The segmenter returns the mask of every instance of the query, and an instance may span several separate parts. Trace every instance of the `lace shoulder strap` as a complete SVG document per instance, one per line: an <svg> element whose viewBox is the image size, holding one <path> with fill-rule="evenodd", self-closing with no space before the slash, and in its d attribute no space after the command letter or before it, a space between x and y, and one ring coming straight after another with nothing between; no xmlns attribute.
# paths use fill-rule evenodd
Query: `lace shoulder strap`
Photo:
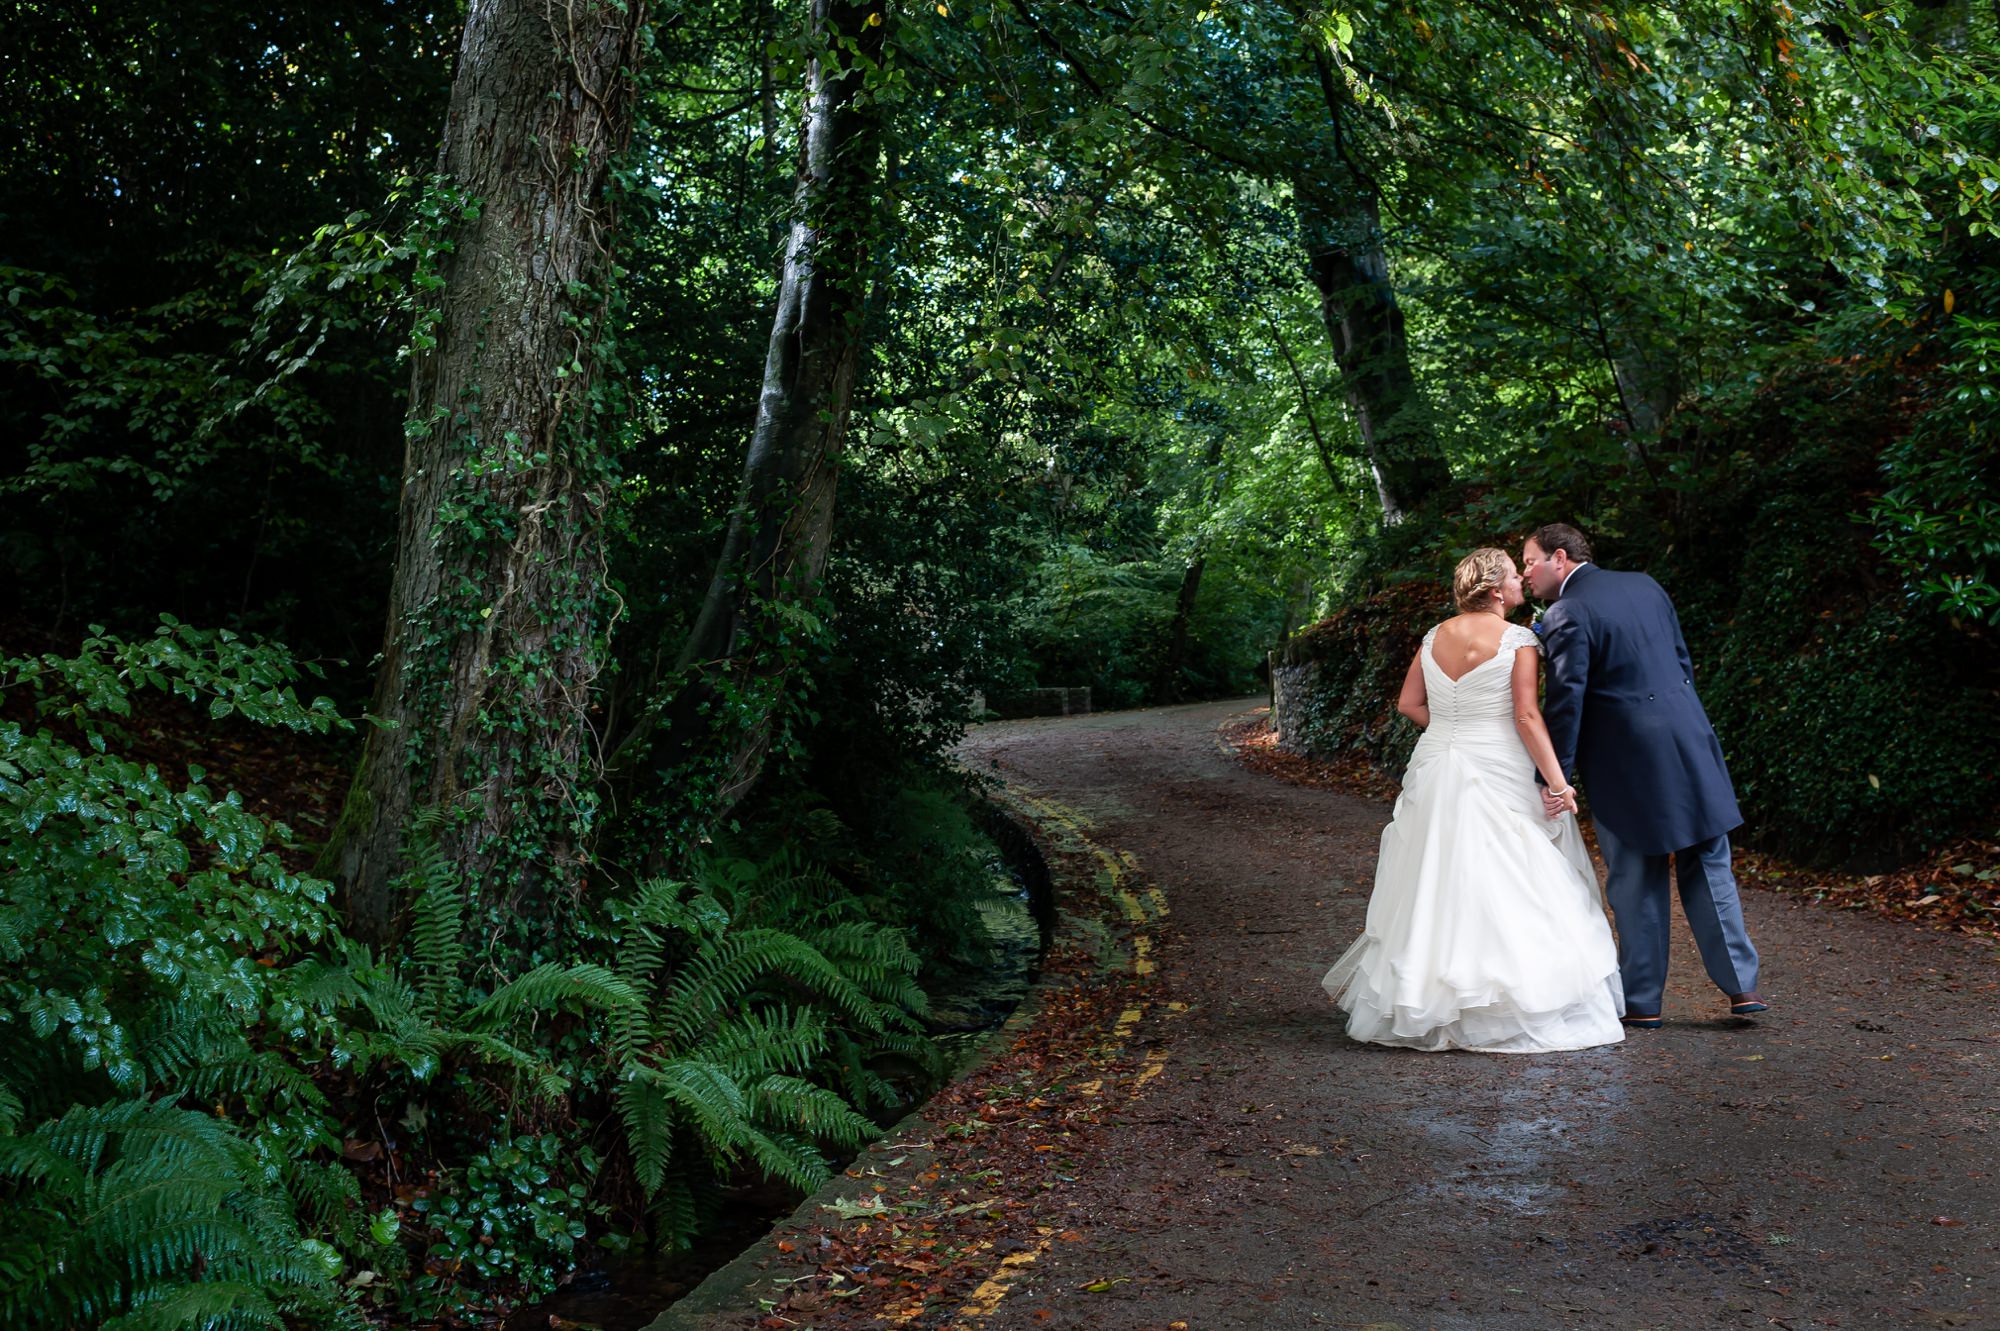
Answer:
<svg viewBox="0 0 2000 1331"><path fill-rule="evenodd" d="M1504 629L1500 644L1500 651L1517 650L1530 646L1538 651L1543 647L1540 638L1528 627L1516 624L1510 624Z"/></svg>
<svg viewBox="0 0 2000 1331"><path fill-rule="evenodd" d="M1422 639L1421 646L1425 648L1432 648L1436 636L1440 625L1433 625L1425 634Z"/></svg>

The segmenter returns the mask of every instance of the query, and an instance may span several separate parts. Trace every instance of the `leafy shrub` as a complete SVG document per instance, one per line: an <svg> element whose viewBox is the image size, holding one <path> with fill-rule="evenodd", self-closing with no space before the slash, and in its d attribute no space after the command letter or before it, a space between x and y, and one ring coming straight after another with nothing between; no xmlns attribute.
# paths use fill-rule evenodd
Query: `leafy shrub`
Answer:
<svg viewBox="0 0 2000 1331"><path fill-rule="evenodd" d="M1349 606L1295 635L1284 647L1278 664L1282 739L1290 748L1322 758L1344 750L1359 750L1390 772L1400 773L1418 736L1415 727L1397 713L1394 705L1410 660L1428 627L1446 614L1434 587L1411 580Z"/></svg>
<svg viewBox="0 0 2000 1331"><path fill-rule="evenodd" d="M1974 826L1992 807L1995 787L1990 754L2000 718L1991 693L1938 675L1948 671L1954 645L1948 629L1921 619L1911 621L1894 600L1875 602L1853 620L1827 624L1794 651L1773 652L1752 633L1737 642L1712 644L1707 658L1717 667L1701 681L1750 824L1748 834L1761 844L1779 845L1807 863L1843 862L1874 870L1894 867Z"/></svg>
<svg viewBox="0 0 2000 1331"><path fill-rule="evenodd" d="M331 1283L335 1249L309 1234L300 1217L340 1243L352 1242L353 1179L324 1158L337 1143L321 1095L284 1048L283 1013L301 950L330 937L329 884L288 872L268 845L289 833L246 812L234 794L215 796L197 768L184 785L113 751L137 690L155 689L266 724L321 731L340 723L326 703L301 704L292 689L300 674L283 650L165 621L153 637L133 643L95 633L74 655L0 660L0 695L47 724L0 723L0 850L11 868L0 885L0 1200L11 1220L0 1248L0 1306L11 1325L270 1326L304 1315L318 1324L353 1321Z"/></svg>
<svg viewBox="0 0 2000 1331"><path fill-rule="evenodd" d="M1020 629L1039 684L1054 687L1089 685L1094 706L1100 709L1135 706L1145 702L1153 663L1171 617L1178 574L1155 559L1109 557L1079 545L1061 547L1037 569L1036 584L1022 603Z"/></svg>
<svg viewBox="0 0 2000 1331"><path fill-rule="evenodd" d="M596 1174L597 1159L587 1146L568 1149L554 1136L524 1136L502 1141L475 1156L450 1184L413 1203L438 1237L430 1250L434 1270L417 1281L415 1301L437 1311L451 1306L464 1296L463 1279L468 1273L486 1282L515 1281L530 1299L543 1297L555 1288L560 1275L572 1268L575 1246L588 1232L587 1216L604 1214L605 1206L591 1203L588 1179ZM564 1182L565 1169L580 1165L584 1177Z"/></svg>

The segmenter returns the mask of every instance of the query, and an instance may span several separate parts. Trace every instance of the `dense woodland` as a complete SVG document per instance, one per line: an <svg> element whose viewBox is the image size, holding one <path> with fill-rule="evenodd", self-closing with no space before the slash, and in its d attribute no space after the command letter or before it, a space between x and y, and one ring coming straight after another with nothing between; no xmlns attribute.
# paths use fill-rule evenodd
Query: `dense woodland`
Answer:
<svg viewBox="0 0 2000 1331"><path fill-rule="evenodd" d="M1315 742L1397 762L1392 685L1462 551L1572 519L1610 565L1649 568L1675 593L1759 843L1819 863L1880 869L1993 830L1999 604L2000 4L1456 3L624 0L69 5L8 8L0 173L0 842L0 1313L11 1327L470 1324L619 1253L688 1245L748 1183L809 1187L939 1075L925 995L986 956L981 921L996 854L949 752L981 698L1087 684L1100 708L1254 692L1272 650L1330 677ZM247 777L256 752L339 775L323 799Z"/></svg>

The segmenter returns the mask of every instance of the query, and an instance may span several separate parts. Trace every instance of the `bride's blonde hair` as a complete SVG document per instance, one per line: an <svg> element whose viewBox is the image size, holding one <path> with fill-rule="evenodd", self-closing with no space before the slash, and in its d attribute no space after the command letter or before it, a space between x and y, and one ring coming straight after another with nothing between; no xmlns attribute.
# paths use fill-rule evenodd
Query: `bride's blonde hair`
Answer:
<svg viewBox="0 0 2000 1331"><path fill-rule="evenodd" d="M1453 579L1453 595L1458 609L1466 614L1477 611L1509 574L1509 556L1505 551L1490 546L1471 551L1456 566Z"/></svg>

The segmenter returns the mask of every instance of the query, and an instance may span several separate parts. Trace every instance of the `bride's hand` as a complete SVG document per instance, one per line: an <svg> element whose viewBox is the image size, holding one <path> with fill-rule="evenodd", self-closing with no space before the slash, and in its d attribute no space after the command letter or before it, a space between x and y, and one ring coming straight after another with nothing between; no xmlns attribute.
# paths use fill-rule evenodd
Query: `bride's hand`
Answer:
<svg viewBox="0 0 2000 1331"><path fill-rule="evenodd" d="M1578 812L1578 805L1574 785L1565 787L1560 791L1553 791L1544 786L1541 793L1546 816L1551 819L1559 817L1566 812L1573 814Z"/></svg>

